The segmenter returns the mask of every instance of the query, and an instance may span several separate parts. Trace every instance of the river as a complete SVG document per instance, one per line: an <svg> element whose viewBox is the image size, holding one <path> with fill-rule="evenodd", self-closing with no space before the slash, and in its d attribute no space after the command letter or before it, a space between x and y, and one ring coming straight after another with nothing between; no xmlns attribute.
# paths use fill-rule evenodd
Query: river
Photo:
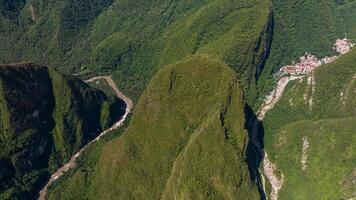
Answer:
<svg viewBox="0 0 356 200"><path fill-rule="evenodd" d="M64 174L68 171L76 166L76 162L77 160L81 155L86 148L93 143L100 140L103 136L109 132L114 130L122 126L128 115L130 113L133 106L132 100L123 94L118 88L115 83L112 79L111 76L97 76L84 81L87 83L93 82L99 80L105 80L108 84L113 90L118 98L122 99L125 103L126 104L126 108L125 113L122 118L117 121L114 125L100 133L97 137L86 145L76 153L76 154L72 156L70 160L61 167L55 172L53 173L47 183L41 191L40 191L38 200L45 200L45 199L47 192L48 187L55 181Z"/></svg>

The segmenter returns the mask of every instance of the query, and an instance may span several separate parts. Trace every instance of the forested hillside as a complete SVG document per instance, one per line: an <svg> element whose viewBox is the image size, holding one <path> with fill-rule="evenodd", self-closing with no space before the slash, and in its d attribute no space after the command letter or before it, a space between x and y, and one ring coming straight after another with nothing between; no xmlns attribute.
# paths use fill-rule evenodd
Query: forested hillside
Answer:
<svg viewBox="0 0 356 200"><path fill-rule="evenodd" d="M244 128L244 104L240 85L236 78L236 74L224 64L202 57L194 57L170 66L165 67L155 76L139 101L129 125L121 137L110 142L105 147L96 166L90 171L78 171L66 182L59 184L49 196L49 199L110 199L114 198L127 199L174 199L178 198L197 199L218 199L231 198L258 199L259 195L256 184L251 181L246 160L246 151L248 139L247 132ZM75 185L85 186L78 190ZM65 191L65 195L61 194Z"/></svg>
<svg viewBox="0 0 356 200"><path fill-rule="evenodd" d="M5 10L0 23L0 40L3 45L0 48L0 62L10 62L27 60L38 61L59 67L60 69L70 73L78 72L84 73L113 73L115 78L120 81L124 91L130 96L137 99L155 72L162 66L179 61L185 57L194 54L207 54L211 57L224 61L239 74L246 89L249 85L253 85L265 58L269 46L272 21L270 0L225 0L217 2L212 0L190 1L181 1L143 0L135 1L119 0L111 1L107 0L53 1L28 1L20 3L9 3L16 7L16 12L11 10ZM252 92L251 99L256 96L256 92Z"/></svg>
<svg viewBox="0 0 356 200"><path fill-rule="evenodd" d="M246 92L245 96L251 105L275 84L269 76L282 65L288 64L307 51L322 57L331 53L330 46L336 39L346 36L351 39L355 39L355 1L349 0L300 1L296 0L225 0L217 2L212 0L190 1L164 1L160 0L140 1L115 0L43 1L19 0L13 1L2 0L1 6L0 27L0 63L30 60L49 64L69 73L91 74L95 73L113 73L116 80L120 80L124 91L136 101L150 79L161 66L178 61L186 56L193 54L205 54L225 62L239 74ZM254 83L262 72L262 76L257 87Z"/></svg>
<svg viewBox="0 0 356 200"><path fill-rule="evenodd" d="M270 158L276 165L277 171L280 177L284 176L284 183L280 192L279 199L349 199L355 196L356 187L354 183L356 179L356 152L355 148L356 138L355 132L356 128L356 89L356 48L349 53L342 56L336 61L330 64L322 66L300 81L298 80L290 83L279 103L268 113L264 122L265 132L265 146Z"/></svg>
<svg viewBox="0 0 356 200"><path fill-rule="evenodd" d="M61 71L83 79L99 75L111 75L124 94L133 99L135 110L125 130L113 131L111 136L85 150L78 166L49 187L48 199L255 199L264 198L258 167L266 152L276 168L276 176L283 183L276 197L283 199L355 199L356 168L355 141L355 109L356 49L340 57L331 47L338 38L347 38L350 43L356 43L356 0L118 0L0 0L0 63L31 62L43 64L0 67L0 131L0 199L32 197L45 178L98 133L102 129L107 128L120 113L112 113L114 107L123 107L123 103L88 86L72 76L60 74ZM337 61L321 66L302 79L289 83L282 96L268 112L263 122L254 114L278 81L276 73L281 67L295 63L306 51L319 57L337 55ZM108 91L108 86L99 81L90 84ZM265 186L267 196L271 188L266 177ZM55 66L57 69L48 68L41 65ZM245 125L244 107L248 119ZM245 127L250 129L250 138L246 132Z"/></svg>
<svg viewBox="0 0 356 200"><path fill-rule="evenodd" d="M0 181L0 199L35 199L40 186L48 177L50 172L54 171L65 162L85 144L94 138L102 129L111 124L123 114L125 105L122 101L105 95L101 92L89 87L78 79L64 75L51 68L30 64L18 64L14 65L0 65Z"/></svg>
<svg viewBox="0 0 356 200"><path fill-rule="evenodd" d="M337 38L342 38L346 37L349 39L356 40L356 23L354 19L356 18L356 1L352 0L326 0L318 1L308 0L304 1L294 0L273 0L273 10L274 22L273 41L271 47L271 54L266 67L275 71L284 65L289 64L293 61L297 61L298 58L306 52L311 53L319 57L323 57L327 55L333 55L334 51L330 48Z"/></svg>

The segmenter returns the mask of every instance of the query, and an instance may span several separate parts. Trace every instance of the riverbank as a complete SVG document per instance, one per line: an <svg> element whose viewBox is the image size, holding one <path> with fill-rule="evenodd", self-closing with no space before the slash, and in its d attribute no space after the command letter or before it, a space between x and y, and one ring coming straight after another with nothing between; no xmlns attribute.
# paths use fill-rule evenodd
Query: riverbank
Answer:
<svg viewBox="0 0 356 200"><path fill-rule="evenodd" d="M88 83L93 82L97 80L105 80L108 84L113 90L118 98L122 99L125 103L126 104L126 108L125 113L122 118L117 121L114 125L100 133L95 139L90 142L76 153L76 154L72 156L70 160L56 171L56 172L52 174L49 180L43 189L40 191L38 200L45 200L45 199L47 192L48 187L60 177L68 171L76 166L76 161L81 155L86 148L93 143L100 140L101 138L109 132L114 130L122 126L131 110L133 106L132 100L123 94L118 88L115 83L112 79L111 76L97 76L89 79L84 82Z"/></svg>

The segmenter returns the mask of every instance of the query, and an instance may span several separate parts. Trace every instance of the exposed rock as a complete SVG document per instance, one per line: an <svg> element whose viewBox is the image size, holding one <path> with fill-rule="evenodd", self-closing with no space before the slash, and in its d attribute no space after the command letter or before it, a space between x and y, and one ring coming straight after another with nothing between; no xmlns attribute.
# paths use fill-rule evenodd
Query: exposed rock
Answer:
<svg viewBox="0 0 356 200"><path fill-rule="evenodd" d="M302 154L301 161L303 171L306 171L307 167L307 161L308 157L309 145L310 145L307 137L305 136L304 135L303 140Z"/></svg>

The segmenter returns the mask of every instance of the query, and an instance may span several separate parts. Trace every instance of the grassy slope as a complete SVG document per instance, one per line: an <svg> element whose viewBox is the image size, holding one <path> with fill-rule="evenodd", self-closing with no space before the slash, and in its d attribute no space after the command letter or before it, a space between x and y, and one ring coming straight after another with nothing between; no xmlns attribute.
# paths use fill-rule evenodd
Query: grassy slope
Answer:
<svg viewBox="0 0 356 200"><path fill-rule="evenodd" d="M0 61L7 62L30 59L35 61L39 61L60 67L67 72L86 71L80 67L89 68L89 71L97 73L114 72L115 78L119 80L125 93L137 100L150 79L159 68L167 64L176 62L191 54L208 54L212 57L222 60L239 73L244 84L253 83L257 66L258 66L265 47L268 36L267 29L270 13L270 0L224 0L219 2L210 0L194 1L183 1L143 0L137 1L117 0L112 2L107 0L92 0L88 3L81 0L79 1L66 1L59 3L55 1L43 2L28 1L26 5L20 10L17 20L4 19L0 31L4 32L0 37L0 41L5 44L0 49ZM31 21L29 10L31 4L38 13L38 17L35 21Z"/></svg>
<svg viewBox="0 0 356 200"><path fill-rule="evenodd" d="M356 152L354 147L356 140L355 130L356 128L356 117L350 118L307 121L301 120L282 127L274 134L275 139L273 142L273 154L279 157L275 158L278 168L282 171L285 176L285 183L278 198L283 199L346 199L354 197L355 185L351 182L355 179L356 167ZM303 172L301 162L303 139L306 135L310 144L310 148L308 153L307 170Z"/></svg>
<svg viewBox="0 0 356 200"><path fill-rule="evenodd" d="M0 102L1 106L0 141L0 164L1 170L0 177L1 181L0 188L1 193L0 199L15 198L21 198L25 195L32 200L36 194L40 183L47 177L48 173L56 169L59 165L68 160L73 153L95 136L104 124L112 123L111 117L119 117L124 110L114 116L109 113L106 119L100 119L101 115L104 111L102 105L111 104L107 106L109 111L112 105L123 108L122 102L119 106L115 102L109 101L105 95L98 91L90 88L79 80L64 75L50 68L28 64L14 66L0 66L1 98Z"/></svg>
<svg viewBox="0 0 356 200"><path fill-rule="evenodd" d="M354 135L356 115L355 108L356 107L355 94L356 81L352 81L352 77L356 75L356 48L349 53L343 56L335 62L318 68L315 72L316 84L315 88L314 103L311 111L303 98L303 94L311 95L311 87L308 85L305 77L302 82L296 81L290 84L282 98L275 108L268 113L265 120L265 146L272 159L284 175L286 180L280 195L281 199L305 199L304 197L315 199L324 199L351 198L356 187L351 185L351 181L354 177L356 152L354 148L355 137ZM303 173L300 162L302 149L302 139L306 135L310 141L310 151L307 163L308 167L306 172ZM342 91L347 97L344 104L340 99L340 95Z"/></svg>
<svg viewBox="0 0 356 200"><path fill-rule="evenodd" d="M59 185L50 195L50 199L69 199L82 193L87 194L82 198L97 199L115 198L148 199L170 199L174 198L205 199L241 198L254 199L258 198L257 188L250 182L245 155L245 150L247 142L247 134L244 128L243 101L239 84L234 73L224 65L203 57L194 57L179 63L163 68L155 77L145 91L136 108L130 124L121 137L112 141L105 146L93 175L89 173L88 180L83 180L85 173L76 173L68 180ZM75 191L70 185L82 183L87 184L88 191ZM72 194L61 195L63 189Z"/></svg>

